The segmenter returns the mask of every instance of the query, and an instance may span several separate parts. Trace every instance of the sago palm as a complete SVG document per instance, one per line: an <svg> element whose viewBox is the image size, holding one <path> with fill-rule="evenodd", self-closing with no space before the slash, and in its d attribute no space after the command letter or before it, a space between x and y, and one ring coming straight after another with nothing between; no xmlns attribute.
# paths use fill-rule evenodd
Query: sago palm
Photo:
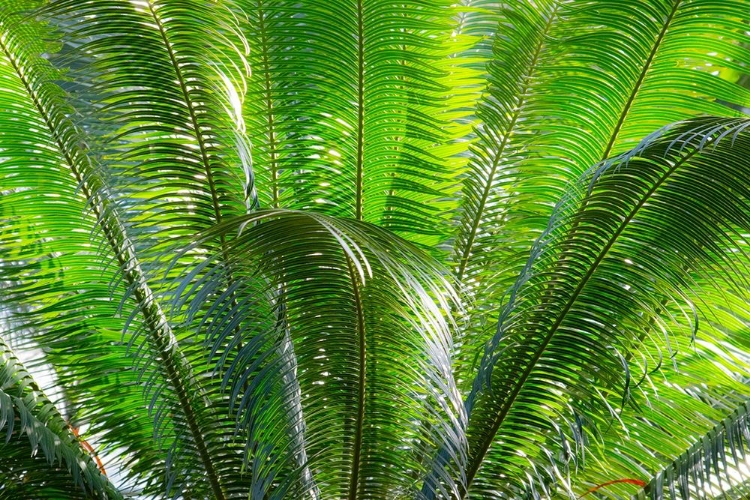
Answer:
<svg viewBox="0 0 750 500"><path fill-rule="evenodd" d="M0 0L0 460L0 498L366 499L744 497L750 438L750 310L747 306L750 221L750 97L750 2L739 0Z"/></svg>

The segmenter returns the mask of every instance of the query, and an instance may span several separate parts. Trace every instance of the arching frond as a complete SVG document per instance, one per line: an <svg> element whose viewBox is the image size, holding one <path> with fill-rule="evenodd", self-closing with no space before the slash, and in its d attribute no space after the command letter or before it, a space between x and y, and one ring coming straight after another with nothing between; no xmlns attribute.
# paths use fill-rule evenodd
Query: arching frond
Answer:
<svg viewBox="0 0 750 500"><path fill-rule="evenodd" d="M657 135L633 151L593 171L589 181L582 181L583 192L563 200L549 227L538 242L502 313L497 333L488 346L466 406L470 413L468 478L474 490L486 496L511 491L529 465L527 457L536 457L547 436L560 435L559 418L574 421L578 412L594 423L607 421L609 396L626 393L627 373L623 373L623 356L645 340L639 334L650 329L651 318L659 318L660 329L677 334L672 325L676 319L663 318L663 299L680 307L692 323L691 309L697 307L687 269L709 279L715 273L724 273L738 286L744 283L742 262L731 258L724 250L732 250L748 227L747 194L742 180L746 166L742 152L748 140L746 121L707 119L690 122ZM569 460L567 451L561 459L551 456L546 461L554 467ZM658 346L665 341L652 336L647 341ZM498 484L498 478L512 478L504 484Z"/></svg>
<svg viewBox="0 0 750 500"><path fill-rule="evenodd" d="M28 211L15 212L8 232L28 231L37 246L23 256L20 264L24 266L51 251L68 251L63 247L54 247L69 238L67 222L86 221L92 225L75 227L85 233L101 231L93 242L103 245L97 249L89 241L88 248L79 246L67 255L68 273L90 273L99 266L89 266L97 251L115 263L122 283L136 306L133 310L139 321L126 320L144 330L149 345L140 351L147 359L157 360L153 374L145 388L164 387L157 393L163 411L154 415L159 435L172 434L173 454L179 452L193 458L177 474L183 484L195 481L189 486L197 495L205 486L206 473L216 497L223 498L221 487L207 444L206 425L201 416L207 411L198 400L201 389L187 390L187 385L196 386L189 367L176 342L175 329L169 323L156 299L137 256L137 250L121 218L104 178L95 166L80 132L71 121L72 110L64 99L65 95L54 82L60 75L41 55L46 47L40 44L51 33L45 26L19 14L19 10L32 4L3 5L2 52L5 83L1 91L6 104L2 110L5 121L15 124L3 131L3 148L14 153L3 162L4 185L10 188L16 203L8 206L11 211L29 207ZM33 301L51 296L46 290L31 288L15 298L38 307ZM70 317L79 333L86 332L85 315L73 313ZM85 377L85 368L69 364L58 367ZM56 183L47 193L38 191L45 179L55 179ZM50 195L60 197L56 204L39 202ZM49 224L40 228L39 213L49 218ZM88 205L88 216L82 219L79 210ZM64 283L81 285L78 276ZM68 221L61 216L68 210L74 217ZM76 293L87 289L75 288L61 293ZM47 234L40 238L34 232L38 228ZM63 3L54 5L63 9ZM34 283L33 279L22 286Z"/></svg>
<svg viewBox="0 0 750 500"><path fill-rule="evenodd" d="M200 320L187 320L184 311L169 302L172 277L187 274L200 283L202 275L190 272L205 252L216 252L226 260L230 234L220 233L216 240L203 239L201 248L193 248L163 274L161 265L188 244L193 234L220 223L225 217L244 213L256 205L242 103L246 88L245 40L240 31L241 15L223 5L202 9L202 2L162 2L56 3L51 12L72 40L89 39L73 55L92 58L87 70L95 75L91 92L103 108L105 124L116 129L105 137L105 161L118 183L114 192L127 203L131 232L139 237L139 257L153 269L152 289L168 308L178 342L191 347L182 351L211 408L203 425L210 428L204 455L213 455L218 477L230 496L248 490L262 496L275 482L279 469L264 475L259 471L287 460L263 461L270 451L266 436L255 435L260 441L247 440L245 427L238 428L228 409L236 405L223 390L221 376L245 343L256 344L255 332L239 321L231 322L232 330L220 337L226 345L213 347L223 353L218 365L206 362L212 357L205 351ZM279 427L288 435L297 428L296 466L304 469L304 436L299 430L294 409L299 407L297 383L291 369L281 367L261 389L267 393L277 391L264 405L274 405L284 399L274 425L264 426L271 436ZM279 344L272 348L293 368L295 359L288 346ZM269 312L276 302L272 293L259 307ZM232 293L229 298L236 308L245 298ZM234 277L227 275L227 288L234 290ZM176 454L169 459L178 466L184 460ZM244 361L264 363L264 357ZM156 404L157 414L167 411ZM217 265L227 266L220 258ZM225 436L234 436L231 444Z"/></svg>
<svg viewBox="0 0 750 500"><path fill-rule="evenodd" d="M259 404L256 365L248 361L263 357L264 343L281 342L286 332L258 314L258 297L281 289L286 327L293 343L304 415L306 452L320 498L388 498L417 495L418 479L426 473L430 457L443 442L460 467L466 455L463 406L450 372L451 333L443 316L453 298L450 285L433 262L413 246L370 224L307 212L269 210L242 217L210 231L203 237L215 237L223 232L242 232L230 246L238 296L247 298L232 306L220 276L210 277L181 293L182 300L201 308L206 297L216 297L204 322L215 347L232 327L231 322L238 317L258 330L253 342L243 346L241 356L229 369L241 373L231 391L242 394L240 408L251 420L262 416L262 420L250 423L257 433L266 431L262 424L273 410L247 411ZM300 498L304 492L291 489L280 476L280 490L273 495ZM459 490L446 474L441 483L445 497ZM268 467L258 468L260 474L270 474L279 451L268 454Z"/></svg>
<svg viewBox="0 0 750 500"><path fill-rule="evenodd" d="M703 114L737 116L737 106L749 102L750 92L737 82L748 63L746 30L742 29L746 6L743 2L718 2L707 0L651 0L643 1L587 1L511 2L505 6L495 45L495 60L490 64L489 89L479 108L478 142L474 145L468 174L463 184L462 213L454 251L456 272L477 303L464 343L470 348L460 355L459 378L473 366L477 350L493 329L494 314L524 263L534 240L541 234L557 200L565 192L566 186L593 165L629 149L649 133L672 122Z"/></svg>
<svg viewBox="0 0 750 500"><path fill-rule="evenodd" d="M446 160L453 153L444 144L439 115L447 89L438 81L443 75L436 61L451 51L440 43L449 37L453 26L451 2L391 1L328 1L282 2L277 0L251 1L244 0L237 2L251 17L249 32L256 62L251 87L252 102L248 101L252 138L257 138L261 151L255 166L259 178L269 181L260 195L272 205L298 209L305 208L328 214L345 216L380 224L427 245L438 241L443 229L434 222L441 212L438 202L449 182Z"/></svg>

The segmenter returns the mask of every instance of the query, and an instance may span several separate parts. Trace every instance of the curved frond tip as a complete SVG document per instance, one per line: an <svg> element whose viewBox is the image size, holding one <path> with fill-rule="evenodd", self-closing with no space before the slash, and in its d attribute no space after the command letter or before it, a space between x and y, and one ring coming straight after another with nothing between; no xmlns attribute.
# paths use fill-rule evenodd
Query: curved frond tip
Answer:
<svg viewBox="0 0 750 500"><path fill-rule="evenodd" d="M654 134L631 152L604 163L571 187L570 193L559 205L546 232L537 241L525 269L512 290L501 314L497 333L488 345L466 405L469 412L470 457L467 467L468 480L475 492L496 490L498 476L522 478L524 470L534 463L544 464L539 484L563 482L575 457L567 442L580 448L582 436L560 431L580 415L602 425L616 414L612 407L627 402L630 382L626 353L637 352L643 342L663 351L669 350L669 333L680 336L681 320L663 315L664 299L686 311L685 319L695 331L700 303L695 296L692 275L710 280L726 275L725 283L742 292L747 282L744 261L733 258L732 251L745 245L743 234L750 234L750 192L743 180L750 174L750 163L745 153L750 147L749 121L743 120L704 118L677 124ZM666 337L649 335L654 317ZM548 450L562 446L566 453L557 459ZM507 482L509 492L524 486Z"/></svg>
<svg viewBox="0 0 750 500"><path fill-rule="evenodd" d="M263 209L251 215L229 220L204 233L201 238L216 238L223 233L239 233L228 248L238 304L230 302L225 274L218 265L207 277L191 285L191 278L176 283L178 300L193 313L207 311L202 320L208 345L220 366L224 361L217 347L236 337L233 324L243 324L241 343L240 355L226 370L225 385L238 399L239 426L250 429L249 446L256 448L262 443L277 451L268 458L286 454L291 464L300 451L289 435L300 430L285 429L282 417L270 424L265 398L256 393L264 383L269 390L287 391L281 377L297 375L300 406L293 407L277 398L279 411L300 413L291 419L304 428L304 450L313 485L322 497L389 498L397 494L415 493L414 482L425 473L429 457L444 444L458 465L466 458L464 406L451 374L452 328L446 317L456 299L445 271L416 247L371 224L308 212ZM282 479L275 494L304 491L303 468ZM448 474L437 483L445 495L455 494L459 488ZM279 353L290 349L296 362L292 368ZM259 308L259 297L273 297L270 309ZM259 474L276 465L256 460Z"/></svg>

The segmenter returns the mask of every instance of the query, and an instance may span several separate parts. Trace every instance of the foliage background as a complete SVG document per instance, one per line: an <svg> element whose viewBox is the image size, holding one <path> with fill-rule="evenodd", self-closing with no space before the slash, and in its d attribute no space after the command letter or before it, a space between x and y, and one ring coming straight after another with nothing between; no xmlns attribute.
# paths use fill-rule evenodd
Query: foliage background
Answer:
<svg viewBox="0 0 750 500"><path fill-rule="evenodd" d="M465 498L578 497L600 486L591 496L744 496L748 382L747 237L749 232L748 39L747 0L462 0L220 0L0 0L0 337L0 428L8 433L0 452L0 498Z"/></svg>

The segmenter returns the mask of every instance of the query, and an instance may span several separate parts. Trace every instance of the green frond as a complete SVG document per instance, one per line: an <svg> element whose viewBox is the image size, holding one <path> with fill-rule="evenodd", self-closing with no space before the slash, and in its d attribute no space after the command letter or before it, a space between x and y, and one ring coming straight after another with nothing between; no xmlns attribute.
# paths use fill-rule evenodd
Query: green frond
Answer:
<svg viewBox="0 0 750 500"><path fill-rule="evenodd" d="M687 449L654 476L643 490L639 491L633 498L671 499L704 498L744 498L747 494L747 488L744 468L748 449L748 403L744 402L707 433L701 436Z"/></svg>
<svg viewBox="0 0 750 500"><path fill-rule="evenodd" d="M157 294L172 322L176 339L191 370L187 382L200 388L200 397L212 402L204 420L190 425L207 428L205 449L192 469L199 471L201 462L212 461L229 496L248 489L261 497L275 484L273 477L280 472L260 473L268 468L287 461L268 458L267 442L275 437L246 436L247 427L237 424L228 410L238 402L225 392L224 367L237 363L243 345L259 343L255 333L234 316L229 321L232 330L220 333L221 345L215 344L209 354L202 346L213 342L214 331L203 337L201 315L171 303L171 281L184 273L200 283L206 276L190 272L205 252L218 252L226 262L230 233L221 233L216 240L203 239L201 248L192 247L168 268L160 266L189 244L193 235L223 221L224 217L241 215L256 205L242 103L246 88L246 42L239 28L244 18L223 5L203 9L203 2L117 2L57 2L51 11L70 39L89 39L74 54L92 61L86 69L95 75L91 91L105 111L105 124L116 129L105 137L104 160L117 184L113 193L130 204L126 208L130 233L137 237L139 258L148 273L151 290ZM278 413L278 425L288 430L298 425L293 411L298 405L293 353L281 342L268 347L278 352L273 357L287 360L287 366L263 365L263 371L276 370L273 386L290 418ZM238 295L230 272L226 279L232 311L245 304L246 297ZM297 431L296 466L305 469L303 435ZM266 311L278 305L272 294L265 294L268 303L255 305ZM218 349L222 354L217 365L211 357ZM175 454L169 461L178 465L184 460ZM156 405L157 414L168 410ZM200 265L202 274L212 270ZM276 425L267 428L272 436ZM60 21L62 12L70 19ZM262 358L242 361L264 362ZM220 259L216 265L228 265Z"/></svg>
<svg viewBox="0 0 750 500"><path fill-rule="evenodd" d="M449 47L450 55L435 62L445 75L440 82L450 89L448 97L442 105L441 116L446 122L444 126L453 147L449 164L458 184L465 170L469 157L467 153L469 146L476 138L473 129L477 119L477 105L487 87L487 74L486 67L493 57L492 49L494 37L502 19L502 10L494 0L463 0L455 9L453 28L449 36L442 42Z"/></svg>
<svg viewBox="0 0 750 500"><path fill-rule="evenodd" d="M4 341L0 338L0 430L4 438L0 445L0 453L3 458L0 464L0 497L5 498L23 494L25 498L59 498L62 494L67 498L117 499L122 497L97 467L93 459L84 449L54 405L47 399Z"/></svg>
<svg viewBox="0 0 750 500"><path fill-rule="evenodd" d="M115 280L116 269L110 269L94 251L106 242L100 234L93 238L96 222L69 171L59 163L64 154L49 127L69 110L60 99L61 91L48 81L61 77L44 60L31 57L29 53L55 50L49 46L33 47L45 38L44 28L30 23L20 24L14 15L3 19L19 30L6 31L2 40L6 51L0 65L4 85L0 95L0 119L5 125L0 133L0 142L8 155L0 166L0 211L3 224L0 233L0 276L2 300L1 315L9 321L5 333L18 344L34 346L40 343L46 347L46 359L55 365L61 383L78 388L67 402L69 419L89 424L94 432L108 429L104 449L123 449L139 464L135 469L142 473L163 462L163 456L153 439L153 427L139 382L139 377L122 341L123 320L117 314L129 315L132 309L119 307L112 299L109 283ZM43 95L44 104L33 99ZM19 74L28 75L27 80L20 79ZM60 126L59 132L71 131Z"/></svg>
<svg viewBox="0 0 750 500"><path fill-rule="evenodd" d="M71 229L60 215L70 210L71 218L68 222L81 221L79 210L88 210L88 225L75 228L85 234L99 231L99 248L89 244L76 258L75 250L69 254L72 269L66 271L74 277L69 284L76 283L76 272L89 273L100 266L87 267L91 260L112 259L119 269L110 282L116 285L121 279L125 292L114 303L126 296L134 299L135 305L131 317L124 322L124 329L132 325L131 333L145 331L149 346L139 351L143 363L124 357L138 376L139 368L149 375L147 384L137 389L160 401L159 408L154 414L157 435L172 434L172 453L167 456L167 468L175 455L184 454L194 460L181 468L170 467L182 483L190 483L192 475L201 475L190 487L197 493L204 487L206 473L218 498L221 487L206 445L208 424L200 416L208 411L197 401L201 390L186 390L186 384L195 385L191 370L176 343L175 329L169 324L146 279L133 243L104 180L95 166L78 129L71 122L72 110L64 99L65 95L54 82L61 75L39 54L43 52L40 42L50 36L50 30L41 24L20 16L19 12L26 4L13 4L14 10L3 9L3 65L6 81L1 93L8 104L2 109L6 122L27 124L21 131L13 125L3 131L3 147L14 154L3 163L4 179L19 204L9 205L9 210L19 210L27 204L27 210L12 214L16 220L10 231L33 231L42 223L38 218L41 211L51 222L40 229L49 232L42 237L32 236L39 245L19 263L22 267L54 250L55 243L63 243ZM45 292L32 287L28 293L16 298L22 303L43 298ZM40 192L45 177L62 179L52 187L59 192ZM78 377L88 375L83 367L66 365ZM39 202L55 194L61 197L57 203ZM81 327L80 322L76 327L79 334L91 330L93 325ZM85 315L72 314L72 322L80 321ZM87 290L83 288L74 288L61 293ZM102 298L111 298L106 292ZM153 403L145 408L154 409ZM34 283L33 279L22 286Z"/></svg>
<svg viewBox="0 0 750 500"><path fill-rule="evenodd" d="M282 342L288 330L294 349L309 470L321 498L392 498L418 495L419 482L430 466L430 458L444 442L459 467L466 456L463 405L450 370L451 330L443 317L454 298L443 271L419 250L379 228L358 221L334 218L311 212L268 210L231 220L203 235L208 239L224 232L241 233L229 246L240 304L233 307L224 288L226 281L217 276L181 293L182 300L199 310L206 298L214 297L209 316L204 318L209 334L219 344L236 317L255 331L230 370L240 372L231 390L242 395L239 409L254 433L269 433L276 426L275 442L268 443L283 449L269 453L268 460L277 459L284 451L284 430L271 413L290 410L283 405L267 406L264 412L254 411L252 406L265 404L257 386L269 370L252 361L268 356L268 343ZM277 289L283 293L285 329L259 316L258 297ZM305 491L289 490L284 477L274 478L280 489L267 495L301 498ZM445 497L459 490L446 473L439 483ZM258 473L271 473L262 467Z"/></svg>
<svg viewBox="0 0 750 500"><path fill-rule="evenodd" d="M440 110L448 90L437 80L443 77L435 62L451 53L440 42L449 37L453 26L451 2L405 2L348 0L343 2L307 1L290 3L277 0L249 1L236 2L251 16L248 36L255 62L248 101L250 137L259 144L259 156L253 166L265 183L260 196L272 206L305 209L377 223L429 246L445 238L442 227L434 222L442 211L438 201L444 196L450 180L446 164L452 153L444 143Z"/></svg>
<svg viewBox="0 0 750 500"><path fill-rule="evenodd" d="M82 41L67 57L89 62L72 74L84 73L91 86L86 97L93 99L102 127L92 129L91 140L102 142L104 168L112 170L113 193L128 197L129 203L122 211L127 214L131 232L138 231L139 241L145 249L163 250L165 244L156 237L146 238L141 233L192 235L227 216L243 214L255 203L249 149L245 136L242 101L247 84L246 42L239 32L238 19L229 8L188 1L149 1L138 2L103 1L86 3L62 1L52 3L45 12L63 32L66 40ZM175 218L175 211L191 216L181 219Z"/></svg>
<svg viewBox="0 0 750 500"><path fill-rule="evenodd" d="M305 30L294 18L302 16L304 12L301 6L278 0L237 1L248 22L243 24L243 33L250 48L249 62L252 71L244 101L244 114L248 137L252 140L252 149L256 178L260 188L257 195L260 206L266 208L277 208L294 204L294 191L289 188L292 184L291 178L308 162L314 161L304 156L304 147L298 143L304 140L305 114L309 113L312 119L312 112L300 102L299 93L304 93L311 83L304 78L305 67L299 64L301 59L297 45L305 34Z"/></svg>
<svg viewBox="0 0 750 500"><path fill-rule="evenodd" d="M539 113L539 87L545 83L545 70L558 59L552 35L556 29L563 29L560 15L561 1L531 3L520 1L511 6L497 8L498 25L503 28L495 35L492 60L488 64L488 86L476 112L480 124L475 127L476 138L472 146L468 170L462 184L461 208L454 246L454 262L456 279L467 289L472 300L472 316L467 319L467 329L457 343L462 352L457 361L456 373L467 383L472 369L477 342L485 339L495 317L491 310L497 308L497 300L509 285L497 278L504 273L516 271L507 256L512 251L523 253L528 252L528 244L522 238L503 236L502 228L506 221L508 189L506 185L510 173L522 165L528 154L527 144L534 135L530 127L536 119L542 118Z"/></svg>
<svg viewBox="0 0 750 500"><path fill-rule="evenodd" d="M694 340L688 326L682 334L669 336L668 351L660 351L645 344L629 358L631 380L627 405L607 431L595 437L597 443L586 450L585 459L575 476L575 490L578 495L601 485L596 494L609 498L626 498L638 491L638 485L621 483L605 484L619 478L633 478L646 482L652 475L678 456L700 436L707 432L750 395L747 349L748 344L747 325L750 316L745 297L747 291L734 295L729 284L700 284L700 279L694 275L700 291L701 314L699 320L699 329ZM658 335L660 328L655 318L652 327L643 337ZM621 400L617 395L612 395L613 407ZM682 313L673 309L667 315L678 316Z"/></svg>
<svg viewBox="0 0 750 500"><path fill-rule="evenodd" d="M748 226L746 190L741 180L747 167L742 151L747 147L746 120L705 119L688 122L655 135L632 152L606 163L577 184L582 188L562 201L546 232L541 236L505 307L497 332L487 348L466 404L470 414L468 478L473 490L489 496L521 486L524 471L543 451L547 436L560 435L559 418L575 421L577 413L604 428L612 406L606 400L617 395L627 402L628 372L623 373L623 356L646 342L665 352L671 335L678 336L680 323L696 328L691 311L701 306L693 296L689 270L708 280L721 273L735 289L744 283L742 262L730 257ZM541 472L553 481L564 476L570 457L566 451L561 458L550 456L545 460L553 469ZM686 319L663 317L664 301L685 312ZM640 336L650 330L653 317L667 337Z"/></svg>
<svg viewBox="0 0 750 500"><path fill-rule="evenodd" d="M748 63L747 34L743 28L744 2L718 2L707 0L652 0L646 1L589 1L511 2L502 10L504 30L499 30L490 67L488 92L477 110L482 122L477 126L478 140L473 146L469 172L463 184L461 217L454 250L456 274L471 293L477 312L467 320L472 325L460 344L469 346L457 368L458 378L465 378L477 354L476 347L485 341L493 328L494 314L523 265L534 240L541 234L557 200L569 184L591 166L629 149L653 131L672 122L702 115L737 116L736 109L747 104L750 94L738 81Z"/></svg>

